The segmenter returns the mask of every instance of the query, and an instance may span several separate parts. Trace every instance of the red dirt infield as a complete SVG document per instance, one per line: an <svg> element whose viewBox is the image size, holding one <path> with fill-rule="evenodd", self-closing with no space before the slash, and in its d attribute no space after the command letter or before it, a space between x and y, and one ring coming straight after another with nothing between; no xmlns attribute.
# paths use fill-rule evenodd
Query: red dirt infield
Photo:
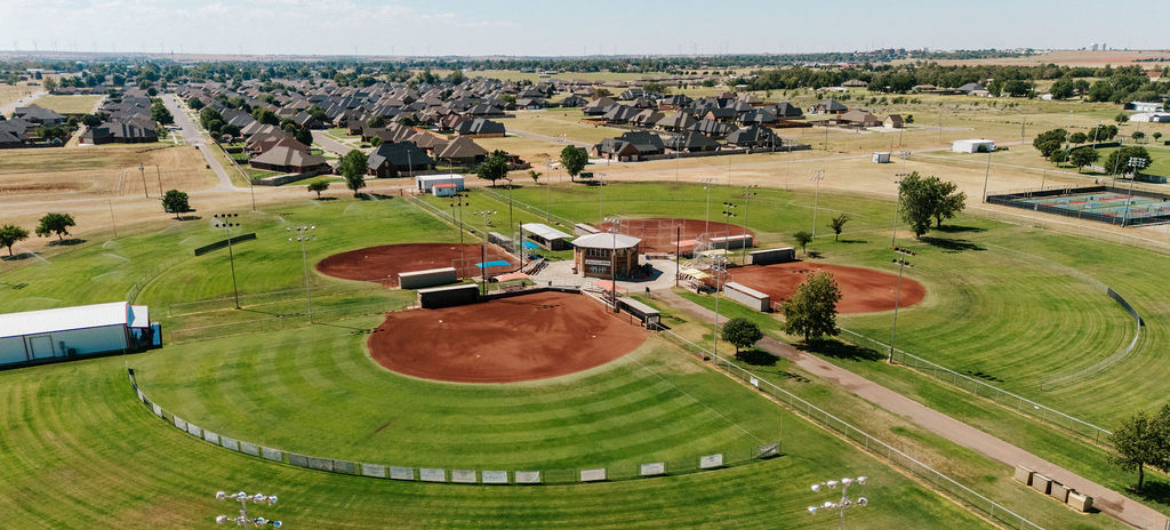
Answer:
<svg viewBox="0 0 1170 530"><path fill-rule="evenodd" d="M788 299L810 274L823 271L832 273L842 293L842 298L837 307L839 313L862 313L894 310L898 278L896 274L868 269L836 265L801 262L790 262L770 265L740 267L729 270L731 280L769 295L774 306ZM916 281L903 277L899 305L904 308L919 303L925 297L925 288Z"/></svg>
<svg viewBox="0 0 1170 530"><path fill-rule="evenodd" d="M641 252L651 252L674 253L676 249L675 243L678 238L678 229L681 228L681 241L692 241L708 230L713 237L735 236L744 234L743 227L712 221L708 223L702 220L670 218L631 218L621 220L619 233L642 238ZM596 227L606 232L612 223L604 223ZM749 229L748 234L752 234L754 240L754 234Z"/></svg>
<svg viewBox="0 0 1170 530"><path fill-rule="evenodd" d="M368 343L372 357L386 368L406 375L433 380L470 383L506 383L561 376L599 366L619 358L640 346L646 340L647 332L638 326L606 311L603 305L580 294L548 291L462 306L431 310L416 310L388 313L385 321L371 336Z"/></svg>
<svg viewBox="0 0 1170 530"><path fill-rule="evenodd" d="M479 276L479 268L475 265L481 262L481 244L463 244L463 253L466 257L466 262L460 266L461 255L459 243L418 243L370 247L333 255L322 260L316 264L316 269L323 274L349 280L368 281L383 281L390 285L397 285L398 273L447 267L456 267L459 278ZM487 262L501 260L516 264L515 258L490 243L487 247ZM504 267L488 267L487 272L491 274L510 272L515 266Z"/></svg>

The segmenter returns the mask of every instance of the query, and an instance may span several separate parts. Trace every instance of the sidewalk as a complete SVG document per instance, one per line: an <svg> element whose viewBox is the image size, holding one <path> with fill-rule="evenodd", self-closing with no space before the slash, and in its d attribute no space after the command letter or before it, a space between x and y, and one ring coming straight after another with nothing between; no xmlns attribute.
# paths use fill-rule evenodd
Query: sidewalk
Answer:
<svg viewBox="0 0 1170 530"><path fill-rule="evenodd" d="M756 345L765 351L789 361L802 370L843 387L856 395L899 415L953 442L982 454L1012 468L1022 465L1094 498L1094 507L1126 524L1146 530L1165 530L1168 519L1159 512L1106 487L1088 480L1026 451L864 378L852 372L769 337L765 337ZM671 291L657 291L657 295L671 305L708 322L714 322L714 312L681 297Z"/></svg>

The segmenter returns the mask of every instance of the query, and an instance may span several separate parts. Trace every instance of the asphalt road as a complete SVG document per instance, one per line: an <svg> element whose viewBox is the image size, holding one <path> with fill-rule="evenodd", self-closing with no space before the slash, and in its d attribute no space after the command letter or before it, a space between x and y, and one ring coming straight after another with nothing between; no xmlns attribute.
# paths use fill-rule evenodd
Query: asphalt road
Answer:
<svg viewBox="0 0 1170 530"><path fill-rule="evenodd" d="M179 129L175 132L181 136L186 144L198 147L210 167L219 179L219 185L211 191L225 191L235 189L230 177L212 151L215 147L208 145L206 140L198 126L184 111L178 101L176 96L172 94L166 94L161 99L174 118L175 124Z"/></svg>
<svg viewBox="0 0 1170 530"><path fill-rule="evenodd" d="M0 115L9 116L13 113L16 107L22 107L30 105L37 99L47 94L44 90L39 90L31 95L20 99L14 102L0 107Z"/></svg>

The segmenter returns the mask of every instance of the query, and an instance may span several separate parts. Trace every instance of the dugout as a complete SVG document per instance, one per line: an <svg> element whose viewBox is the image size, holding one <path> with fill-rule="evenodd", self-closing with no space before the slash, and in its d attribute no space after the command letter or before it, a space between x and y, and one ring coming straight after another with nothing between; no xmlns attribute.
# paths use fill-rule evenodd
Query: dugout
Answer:
<svg viewBox="0 0 1170 530"><path fill-rule="evenodd" d="M455 267L445 267L441 268L413 271L399 273L398 277L399 287L403 289L418 289L454 283L458 281Z"/></svg>
<svg viewBox="0 0 1170 530"><path fill-rule="evenodd" d="M790 247L783 247L785 248L766 249L749 252L747 264L756 265L763 265L795 261L796 257L794 248Z"/></svg>
<svg viewBox="0 0 1170 530"><path fill-rule="evenodd" d="M645 327L653 329L657 327L661 320L660 312L652 307L637 300L623 297L619 298L617 302L619 309L627 312L640 320Z"/></svg>
<svg viewBox="0 0 1170 530"><path fill-rule="evenodd" d="M738 235L711 237L709 243L710 248L728 250L735 249L750 248L754 246L753 238L751 234L740 234Z"/></svg>
<svg viewBox="0 0 1170 530"><path fill-rule="evenodd" d="M526 232L527 237L546 249L555 251L569 249L571 244L566 241L572 237L572 236L542 223L527 223L521 225L522 231Z"/></svg>
<svg viewBox="0 0 1170 530"><path fill-rule="evenodd" d="M501 247L510 252L515 252L514 242L512 238L494 231L488 233L488 241L491 243Z"/></svg>
<svg viewBox="0 0 1170 530"><path fill-rule="evenodd" d="M771 299L769 295L736 282L729 282L723 285L723 294L727 298L760 312L771 312Z"/></svg>
<svg viewBox="0 0 1170 530"><path fill-rule="evenodd" d="M475 284L461 284L457 285L422 289L417 290L419 306L425 309L431 309L471 304L479 301L479 286Z"/></svg>

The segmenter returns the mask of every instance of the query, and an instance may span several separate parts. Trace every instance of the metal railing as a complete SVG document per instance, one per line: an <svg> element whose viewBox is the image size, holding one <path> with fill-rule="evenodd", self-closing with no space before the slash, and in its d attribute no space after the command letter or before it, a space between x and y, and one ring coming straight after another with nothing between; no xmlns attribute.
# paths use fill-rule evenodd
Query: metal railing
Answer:
<svg viewBox="0 0 1170 530"><path fill-rule="evenodd" d="M726 359L714 356L709 350L669 330L663 330L661 334L690 353L710 359L717 368L785 404L788 408L837 433L871 453L882 457L945 492L964 504L979 510L992 519L1012 528L1042 530L1039 526L1020 515L974 491L918 460L803 399L787 391L762 377L735 364Z"/></svg>

